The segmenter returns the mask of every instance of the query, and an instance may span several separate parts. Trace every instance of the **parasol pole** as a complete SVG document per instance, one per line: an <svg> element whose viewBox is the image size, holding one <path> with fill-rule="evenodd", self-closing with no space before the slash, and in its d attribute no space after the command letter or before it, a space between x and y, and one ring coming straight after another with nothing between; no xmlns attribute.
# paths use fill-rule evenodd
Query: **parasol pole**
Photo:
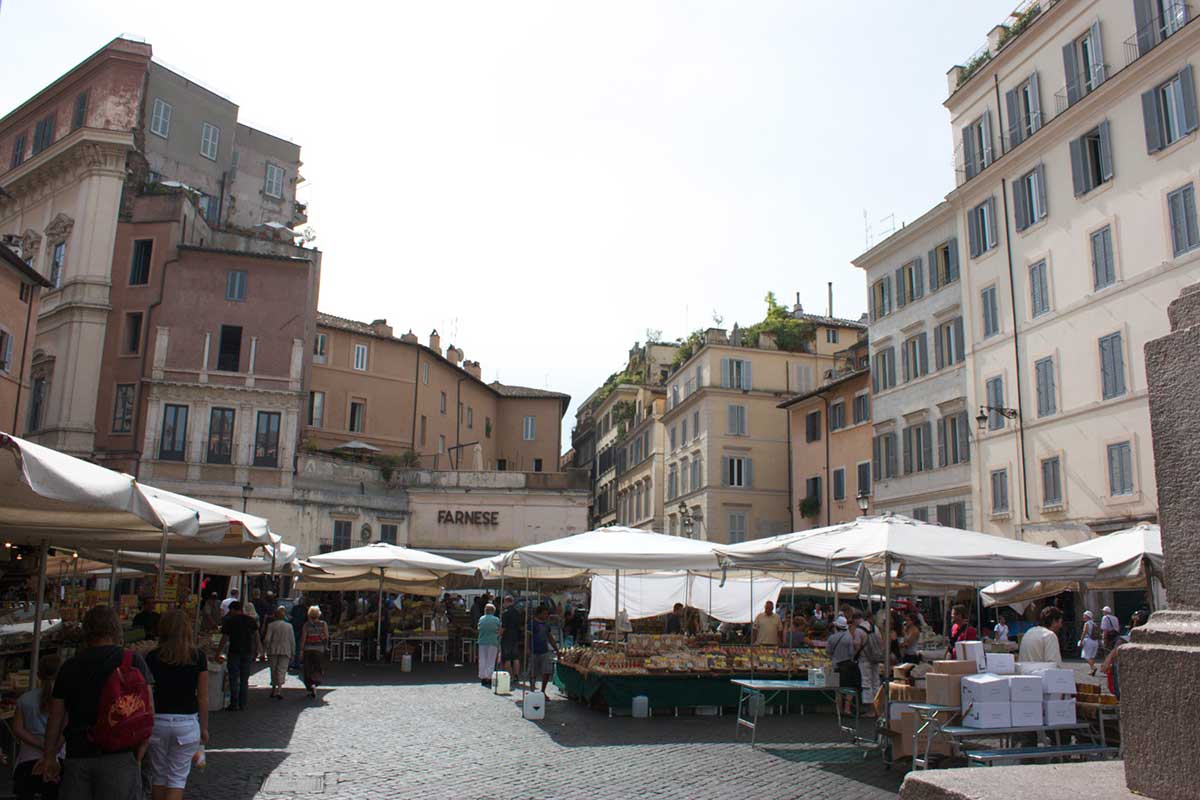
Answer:
<svg viewBox="0 0 1200 800"><path fill-rule="evenodd" d="M35 603L34 626L31 663L31 685L36 685L39 664L42 633L43 611L43 597L45 589L48 553L48 545L44 539L40 546L38 576Z"/></svg>
<svg viewBox="0 0 1200 800"><path fill-rule="evenodd" d="M201 567L198 574L198 578L196 595L197 599L195 626L197 636L199 632L201 621L201 615L204 604L204 595L203 591L204 579L204 571Z"/></svg>
<svg viewBox="0 0 1200 800"><path fill-rule="evenodd" d="M378 596L377 621L377 662L382 663L384 605L383 607L383 593L385 574L384 568L380 567L380 572Z"/></svg>
<svg viewBox="0 0 1200 800"><path fill-rule="evenodd" d="M161 541L158 568L158 574L157 595L159 599L165 598L166 594L165 589L165 578L168 544L167 529L164 525Z"/></svg>
<svg viewBox="0 0 1200 800"><path fill-rule="evenodd" d="M614 571L615 580L614 589L614 608L613 631L614 635L613 639L615 643L620 640L620 633L618 624L620 609L620 569Z"/></svg>
<svg viewBox="0 0 1200 800"><path fill-rule="evenodd" d="M754 572L752 568L749 573L749 597L751 624L750 657L750 666L751 680L754 680L755 670L755 666L754 647L756 643L754 601Z"/></svg>
<svg viewBox="0 0 1200 800"><path fill-rule="evenodd" d="M523 666L529 676L529 684L533 681L531 667L529 663L529 625L530 621L529 584L530 583L529 568L526 569L525 594L525 629L523 638L524 646L524 653ZM529 691L528 686L526 686L522 696L524 702L525 694Z"/></svg>
<svg viewBox="0 0 1200 800"><path fill-rule="evenodd" d="M116 604L117 579L119 566L119 556L120 550L115 550L113 554L110 577L110 606L115 608Z"/></svg>
<svg viewBox="0 0 1200 800"><path fill-rule="evenodd" d="M884 694L884 720L890 720L890 707L891 653L891 633L892 625L891 602L892 585L891 572L891 555L886 555L884 560L885 572L885 633L884 637L885 659L884 673L882 683Z"/></svg>

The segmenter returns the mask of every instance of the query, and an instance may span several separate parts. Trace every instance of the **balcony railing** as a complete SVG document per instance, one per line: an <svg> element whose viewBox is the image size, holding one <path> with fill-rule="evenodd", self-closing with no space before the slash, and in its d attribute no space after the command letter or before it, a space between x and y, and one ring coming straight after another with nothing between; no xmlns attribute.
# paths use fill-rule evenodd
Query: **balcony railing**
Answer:
<svg viewBox="0 0 1200 800"><path fill-rule="evenodd" d="M1109 64L1097 64L1092 66L1092 74L1088 77L1081 76L1073 82L1066 85L1055 94L1055 116L1060 115L1073 105L1096 89L1112 75Z"/></svg>
<svg viewBox="0 0 1200 800"><path fill-rule="evenodd" d="M1124 42L1125 65L1127 66L1148 53L1154 48L1184 27L1194 17L1190 4L1177 0L1164 5L1162 13L1156 13L1148 20L1141 24L1136 32Z"/></svg>

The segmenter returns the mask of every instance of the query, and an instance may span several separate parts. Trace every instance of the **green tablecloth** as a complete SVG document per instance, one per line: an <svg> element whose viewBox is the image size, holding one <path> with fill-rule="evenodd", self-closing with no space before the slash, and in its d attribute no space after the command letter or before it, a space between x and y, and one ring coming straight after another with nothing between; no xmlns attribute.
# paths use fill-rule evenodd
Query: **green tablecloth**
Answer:
<svg viewBox="0 0 1200 800"><path fill-rule="evenodd" d="M592 705L606 706L610 708L630 708L634 696L643 695L647 697L651 708L714 706L737 707L740 692L739 687L731 683L732 678L749 678L748 674L721 676L673 675L649 675L617 676L583 673L568 665L556 664L554 684L566 695ZM771 700L770 705L783 705L787 700L786 694L780 694ZM802 700L793 696L791 705L799 709ZM803 704L812 707L812 702Z"/></svg>

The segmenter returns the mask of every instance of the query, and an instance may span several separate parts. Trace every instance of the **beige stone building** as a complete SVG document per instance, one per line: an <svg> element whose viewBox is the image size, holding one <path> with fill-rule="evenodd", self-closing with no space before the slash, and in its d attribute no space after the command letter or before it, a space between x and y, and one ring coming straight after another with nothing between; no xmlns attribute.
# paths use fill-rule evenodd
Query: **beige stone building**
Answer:
<svg viewBox="0 0 1200 800"><path fill-rule="evenodd" d="M49 286L49 282L24 261L4 243L0 241L0 429L20 436L24 434L31 400L30 363L37 310L41 291Z"/></svg>
<svg viewBox="0 0 1200 800"><path fill-rule="evenodd" d="M664 532L665 517L660 488L664 481L666 431L661 419L666 407L666 390L658 386L641 386L634 399L634 415L622 440L617 458L617 522L622 525L660 532Z"/></svg>
<svg viewBox="0 0 1200 800"><path fill-rule="evenodd" d="M612 387L596 404L593 412L595 431L595 473L593 493L592 523L594 527L616 524L618 520L618 477L624 466L622 459L624 452L622 444L636 417L636 401L641 387L635 384L621 383Z"/></svg>

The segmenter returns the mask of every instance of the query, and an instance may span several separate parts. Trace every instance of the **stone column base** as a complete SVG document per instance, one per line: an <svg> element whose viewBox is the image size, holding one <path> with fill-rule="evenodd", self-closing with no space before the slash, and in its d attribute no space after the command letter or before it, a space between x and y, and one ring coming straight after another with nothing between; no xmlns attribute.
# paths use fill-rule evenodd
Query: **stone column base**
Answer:
<svg viewBox="0 0 1200 800"><path fill-rule="evenodd" d="M1197 715L1200 710L1200 611L1161 611L1153 614L1146 625L1134 630L1131 643L1121 648L1118 655L1121 701L1123 754L1126 759L1126 782L1129 789L1157 800L1181 800L1195 798L1200 792L1200 719Z"/></svg>
<svg viewBox="0 0 1200 800"><path fill-rule="evenodd" d="M901 787L900 800L1047 800L1079 797L1088 800L1137 800L1138 796L1126 789L1123 764L1120 760L1057 765L1015 766L918 771L909 773Z"/></svg>

